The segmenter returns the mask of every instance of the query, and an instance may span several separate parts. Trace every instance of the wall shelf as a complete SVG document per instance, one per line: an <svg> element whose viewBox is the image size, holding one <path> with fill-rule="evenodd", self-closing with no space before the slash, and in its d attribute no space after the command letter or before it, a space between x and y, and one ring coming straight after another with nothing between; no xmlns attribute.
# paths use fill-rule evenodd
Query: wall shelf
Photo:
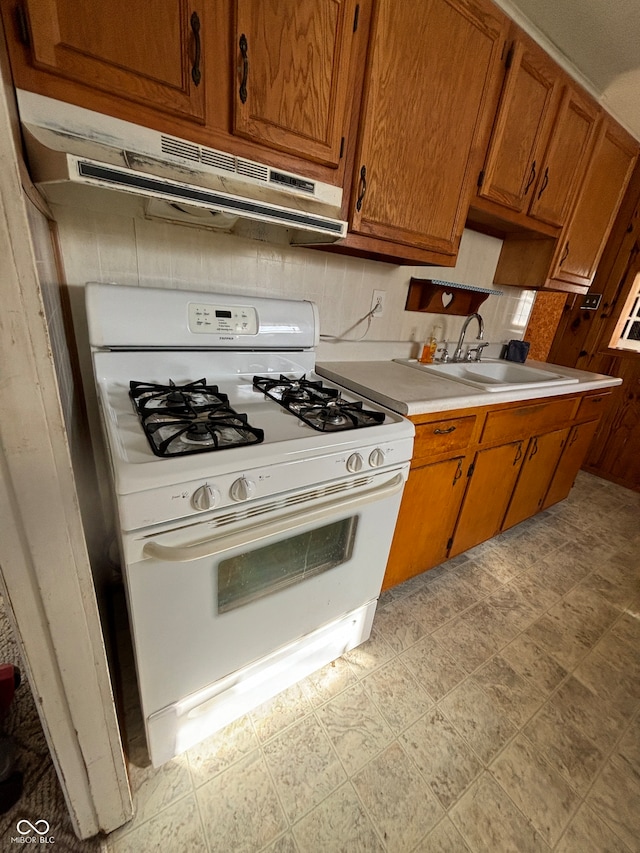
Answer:
<svg viewBox="0 0 640 853"><path fill-rule="evenodd" d="M476 312L489 295L502 295L502 291L484 288L432 279L425 279L411 278L406 302L405 310L452 315L468 315Z"/></svg>

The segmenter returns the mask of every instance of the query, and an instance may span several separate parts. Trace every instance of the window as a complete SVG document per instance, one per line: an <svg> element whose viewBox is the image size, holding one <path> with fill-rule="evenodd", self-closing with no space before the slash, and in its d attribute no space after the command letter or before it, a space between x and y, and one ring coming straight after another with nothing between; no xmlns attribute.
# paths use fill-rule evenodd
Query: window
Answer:
<svg viewBox="0 0 640 853"><path fill-rule="evenodd" d="M640 272L635 277L626 303L622 311L610 343L611 348L633 350L640 352Z"/></svg>

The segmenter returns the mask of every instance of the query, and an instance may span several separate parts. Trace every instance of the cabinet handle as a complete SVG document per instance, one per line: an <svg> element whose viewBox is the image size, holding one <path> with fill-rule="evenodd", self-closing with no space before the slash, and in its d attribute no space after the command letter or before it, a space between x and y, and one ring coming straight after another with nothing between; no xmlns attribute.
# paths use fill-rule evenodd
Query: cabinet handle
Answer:
<svg viewBox="0 0 640 853"><path fill-rule="evenodd" d="M363 200L366 193L367 188L366 175L367 170L364 164L361 169L360 174L359 191L356 203L356 209L359 213L361 211Z"/></svg>
<svg viewBox="0 0 640 853"><path fill-rule="evenodd" d="M453 486L459 480L462 475L462 464L463 460L462 459L458 459L457 469L454 475L453 482Z"/></svg>
<svg viewBox="0 0 640 853"><path fill-rule="evenodd" d="M452 433L456 428L455 424L454 426L450 426L449 428L445 429L438 428L434 429L434 434L439 435L443 435Z"/></svg>
<svg viewBox="0 0 640 853"><path fill-rule="evenodd" d="M562 266L567 259L569 254L569 247L570 245L568 240L567 242L563 254L560 261L560 266Z"/></svg>
<svg viewBox="0 0 640 853"><path fill-rule="evenodd" d="M578 428L575 428L571 437L569 444L569 446L572 446L575 441L577 440L579 432Z"/></svg>
<svg viewBox="0 0 640 853"><path fill-rule="evenodd" d="M529 178L525 187L524 194L526 195L535 179L536 175L536 161L534 160L532 164Z"/></svg>
<svg viewBox="0 0 640 853"><path fill-rule="evenodd" d="M519 460L521 459L522 455L522 443L521 441L517 443L517 450L515 458L514 457L513 465L516 465Z"/></svg>
<svg viewBox="0 0 640 853"><path fill-rule="evenodd" d="M538 453L537 437L533 437L533 444L531 452L529 456L529 460L530 460Z"/></svg>
<svg viewBox="0 0 640 853"><path fill-rule="evenodd" d="M200 30L201 26L198 14L194 11L191 16L190 22L195 42L195 56L192 68L191 75L193 82L197 87L201 81L201 72L200 68L201 56L201 47Z"/></svg>
<svg viewBox="0 0 640 853"><path fill-rule="evenodd" d="M538 201L540 199L543 193L547 187L549 182L549 167L546 167L539 191L537 197Z"/></svg>
<svg viewBox="0 0 640 853"><path fill-rule="evenodd" d="M239 89L239 96L242 103L244 104L247 99L247 84L249 64L248 59L248 42L245 34L244 33L240 35L239 46L243 62L243 71L242 78Z"/></svg>

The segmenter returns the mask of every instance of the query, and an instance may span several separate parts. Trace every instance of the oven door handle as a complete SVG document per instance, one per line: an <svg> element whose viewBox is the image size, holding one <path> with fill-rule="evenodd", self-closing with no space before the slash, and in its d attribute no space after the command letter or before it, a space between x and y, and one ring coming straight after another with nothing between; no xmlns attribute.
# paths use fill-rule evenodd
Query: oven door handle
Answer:
<svg viewBox="0 0 640 853"><path fill-rule="evenodd" d="M391 497L399 492L403 487L405 478L402 473L398 473L391 481L368 491L338 500L311 510L303 516L289 514L275 521L264 523L235 533L214 537L192 545L178 546L166 546L154 541L147 542L143 547L144 556L170 562L187 562L211 557L230 549L245 546L275 535L288 532L304 525L329 518L342 511L356 509L369 503Z"/></svg>

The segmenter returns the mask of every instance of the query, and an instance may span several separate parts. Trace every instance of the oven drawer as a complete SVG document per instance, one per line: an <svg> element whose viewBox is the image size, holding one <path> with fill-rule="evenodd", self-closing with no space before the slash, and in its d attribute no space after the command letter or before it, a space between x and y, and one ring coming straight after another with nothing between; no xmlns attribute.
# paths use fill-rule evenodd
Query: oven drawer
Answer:
<svg viewBox="0 0 640 853"><path fill-rule="evenodd" d="M437 419L426 422L416 423L413 458L415 460L452 452L464 451L470 443L473 434L476 421L476 415L471 415L460 417L451 417L441 416Z"/></svg>

